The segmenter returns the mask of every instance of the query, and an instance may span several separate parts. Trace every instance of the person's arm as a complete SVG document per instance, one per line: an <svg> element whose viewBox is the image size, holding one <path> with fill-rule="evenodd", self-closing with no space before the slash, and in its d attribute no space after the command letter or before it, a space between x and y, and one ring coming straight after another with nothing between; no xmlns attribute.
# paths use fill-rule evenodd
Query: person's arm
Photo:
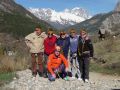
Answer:
<svg viewBox="0 0 120 90"><path fill-rule="evenodd" d="M55 74L52 69L51 66L51 58L52 60L51 54L48 58L47 66L48 70L51 74L52 75L54 75Z"/></svg>
<svg viewBox="0 0 120 90"><path fill-rule="evenodd" d="M93 50L93 45L91 40L89 40L88 45L90 52L90 57L93 57L94 49Z"/></svg>
<svg viewBox="0 0 120 90"><path fill-rule="evenodd" d="M33 45L32 40L32 34L29 34L29 35L25 37L25 42L26 44L29 48Z"/></svg>

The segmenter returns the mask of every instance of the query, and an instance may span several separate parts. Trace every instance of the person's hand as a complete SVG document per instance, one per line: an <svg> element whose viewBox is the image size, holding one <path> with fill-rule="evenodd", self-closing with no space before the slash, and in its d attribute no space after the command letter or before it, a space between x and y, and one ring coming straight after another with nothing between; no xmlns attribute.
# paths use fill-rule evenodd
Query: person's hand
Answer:
<svg viewBox="0 0 120 90"><path fill-rule="evenodd" d="M67 68L64 70L67 72L70 70Z"/></svg>
<svg viewBox="0 0 120 90"><path fill-rule="evenodd" d="M75 53L74 52L73 57L77 57L77 53Z"/></svg>
<svg viewBox="0 0 120 90"><path fill-rule="evenodd" d="M51 75L55 78L56 78L56 75L54 74Z"/></svg>

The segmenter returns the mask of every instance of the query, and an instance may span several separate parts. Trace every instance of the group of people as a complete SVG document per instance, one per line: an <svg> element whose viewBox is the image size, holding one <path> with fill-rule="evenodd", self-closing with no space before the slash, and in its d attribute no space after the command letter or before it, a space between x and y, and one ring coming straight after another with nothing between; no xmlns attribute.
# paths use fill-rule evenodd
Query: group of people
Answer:
<svg viewBox="0 0 120 90"><path fill-rule="evenodd" d="M69 34L68 34L63 31L60 32L59 35L54 34L53 29L51 28L48 29L47 34L44 31L43 33L41 27L36 27L34 32L26 36L25 39L26 44L28 47L30 51L32 59L32 75L35 76L37 75L37 71L38 72L40 76L47 77L51 81L56 81L54 80L58 77L64 78L62 79L68 80L68 72L70 73L71 71L72 77L73 79L77 78L78 80L82 80L86 82L90 81L89 80L89 67L90 57L93 57L93 46L88 34L85 29L80 30L80 34L77 34L75 29L71 29ZM38 70L37 68L38 66Z"/></svg>

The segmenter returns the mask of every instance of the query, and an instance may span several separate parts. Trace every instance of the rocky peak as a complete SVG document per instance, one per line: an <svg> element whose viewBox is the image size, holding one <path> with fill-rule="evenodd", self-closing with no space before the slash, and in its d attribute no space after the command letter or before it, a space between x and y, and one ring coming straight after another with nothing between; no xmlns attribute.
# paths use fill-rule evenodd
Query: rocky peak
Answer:
<svg viewBox="0 0 120 90"><path fill-rule="evenodd" d="M17 4L13 1L15 0L0 0L0 10L7 12L10 12L14 10L16 5Z"/></svg>
<svg viewBox="0 0 120 90"><path fill-rule="evenodd" d="M115 8L115 11L120 11L120 0L119 0Z"/></svg>

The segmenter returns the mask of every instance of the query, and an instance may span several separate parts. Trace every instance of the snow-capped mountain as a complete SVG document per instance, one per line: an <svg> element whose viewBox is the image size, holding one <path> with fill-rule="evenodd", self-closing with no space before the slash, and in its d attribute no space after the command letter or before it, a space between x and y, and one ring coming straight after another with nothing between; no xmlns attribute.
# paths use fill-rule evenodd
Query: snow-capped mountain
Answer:
<svg viewBox="0 0 120 90"><path fill-rule="evenodd" d="M90 18L91 17L88 13L87 10L77 7L76 7L72 9L65 9L64 11L58 12L52 9L48 8L29 8L28 10L36 16L41 19L46 21L52 25L57 28L63 28L68 26L73 25L77 23L79 23L85 20Z"/></svg>

